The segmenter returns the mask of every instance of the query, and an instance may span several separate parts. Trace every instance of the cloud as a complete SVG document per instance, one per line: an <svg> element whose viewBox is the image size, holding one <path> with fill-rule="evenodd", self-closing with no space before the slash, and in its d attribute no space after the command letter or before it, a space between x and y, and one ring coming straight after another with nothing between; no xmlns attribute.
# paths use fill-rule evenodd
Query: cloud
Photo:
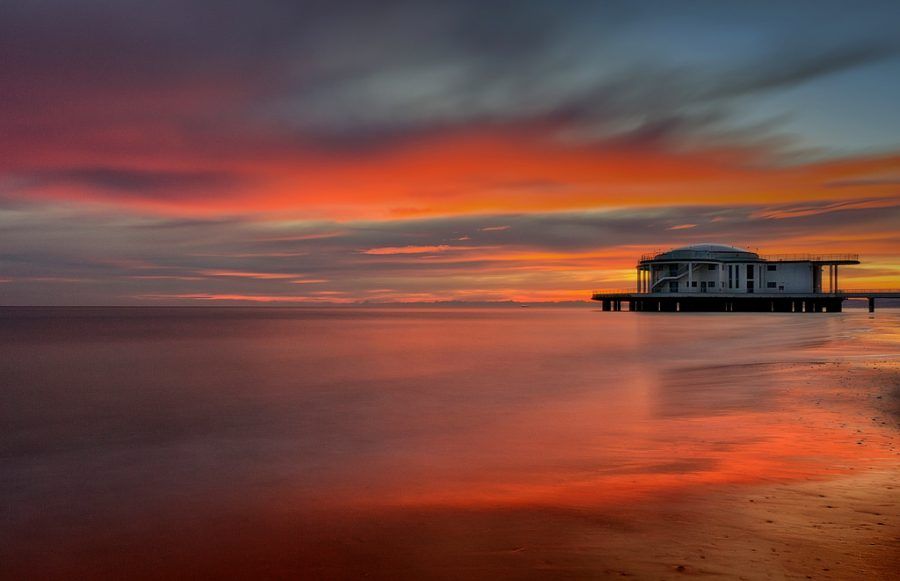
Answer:
<svg viewBox="0 0 900 581"><path fill-rule="evenodd" d="M742 96L761 91L792 86L815 78L832 74L880 61L897 55L900 45L893 39L883 38L835 47L824 46L814 47L792 46L793 41L787 40L753 66L727 74L721 75L702 92L702 97L716 99Z"/></svg>
<svg viewBox="0 0 900 581"><path fill-rule="evenodd" d="M898 17L892 3L872 1L848 10L843 2L737 3L694 1L690 10L671 2L420 1L260 2L50 0L5 4L0 19L0 230L3 303L67 302L84 303L238 300L388 300L432 297L578 296L596 280L628 282L634 257L649 248L703 241L765 246L767 251L860 250L891 264L898 244L896 113L878 104L896 102Z"/></svg>
<svg viewBox="0 0 900 581"><path fill-rule="evenodd" d="M870 186L876 187L881 186L900 186L900 177L887 177L885 178L864 178L840 180L836 180L825 183L825 187L836 188L865 187Z"/></svg>
<svg viewBox="0 0 900 581"><path fill-rule="evenodd" d="M174 293L170 294L151 294L135 295L135 299L152 302L159 301L170 303L174 301L201 302L217 302L258 303L288 303L292 304L315 303L340 303L353 302L349 299L343 299L335 297L324 297L313 295L264 295L230 294L182 293Z"/></svg>
<svg viewBox="0 0 900 581"><path fill-rule="evenodd" d="M440 244L436 246L387 246L380 248L370 248L361 252L364 254L374 254L378 255L391 254L432 254L436 252L455 252L463 250L479 250L470 246L451 246L447 244Z"/></svg>
<svg viewBox="0 0 900 581"><path fill-rule="evenodd" d="M618 147L711 148L717 144L773 147L772 127L743 115L747 98L883 61L896 54L896 13L876 4L834 17L835 4L779 7L734 6L723 11L717 3L698 3L688 16L663 2L648 8L628 2L522 2L428 1L293 3L270 0L247 5L209 1L117 2L53 0L5 5L0 30L4 91L0 99L0 175L42 174L45 179L96 188L127 198L138 196L174 199L213 190L210 200L234 185L259 195L255 183L236 183L235 166L270 172L271 182L283 183L293 168L320 165L332 155L355 161L397 147L469 132L531 132L531 139ZM679 39L678 46L666 46L668 37ZM757 42L737 42L751 33Z"/></svg>
<svg viewBox="0 0 900 581"><path fill-rule="evenodd" d="M848 210L878 208L893 208L897 206L898 200L895 196L894 197L880 198L827 202L815 202L807 204L787 204L761 210L758 216L763 218L780 219L795 218L835 212L843 212Z"/></svg>
<svg viewBox="0 0 900 581"><path fill-rule="evenodd" d="M273 280L296 279L303 276L302 274L289 273L253 272L226 270L203 270L199 273L205 276L247 278L265 280Z"/></svg>
<svg viewBox="0 0 900 581"><path fill-rule="evenodd" d="M76 168L36 170L17 177L17 181L25 190L38 190L49 187L78 188L86 188L92 191L109 192L117 195L149 197L164 200L168 199L195 198L199 195L208 198L219 198L228 191L247 184L248 180L229 172L221 171L181 170L157 170L127 169L112 167L76 167Z"/></svg>
<svg viewBox="0 0 900 581"><path fill-rule="evenodd" d="M900 265L895 249L899 247L900 198L853 204L822 200L798 204L629 207L601 211L496 214L396 220L303 223L275 217L196 221L192 228L176 228L157 218L147 219L142 228L135 228L136 218L84 211L40 210L17 212L15 228L4 228L4 246L0 254L4 303L125 304L235 300L279 302L336 299L342 302L408 300L427 295L444 299L472 297L582 297L592 286L627 286L637 256L650 250L706 241L757 247L763 252L860 252L865 264L879 264L879 272ZM342 234L328 237L290 236L291 231L307 234L315 230ZM500 223L511 229L500 232L483 229ZM470 238L465 247L453 243L463 233ZM697 224L693 229L672 229L687 223ZM360 253L360 248L383 250L374 254ZM314 290L297 294L298 284ZM887 285L881 277L869 283ZM286 236L272 238L273 230Z"/></svg>

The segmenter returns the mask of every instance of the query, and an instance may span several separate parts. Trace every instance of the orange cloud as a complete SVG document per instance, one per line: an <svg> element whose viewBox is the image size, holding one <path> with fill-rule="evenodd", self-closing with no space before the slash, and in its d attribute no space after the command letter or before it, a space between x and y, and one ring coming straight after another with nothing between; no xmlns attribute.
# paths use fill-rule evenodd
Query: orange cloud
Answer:
<svg viewBox="0 0 900 581"><path fill-rule="evenodd" d="M200 273L206 276L223 277L248 278L266 280L297 279L303 278L303 274L281 273L253 272L218 270L204 270Z"/></svg>
<svg viewBox="0 0 900 581"><path fill-rule="evenodd" d="M161 293L159 294L144 294L133 297L140 300L157 301L166 301L177 300L235 302L268 303L309 303L313 302L344 303L354 302L354 300L335 297L323 297L315 295L297 295L289 296L267 295L232 294L202 293L173 293L169 294Z"/></svg>
<svg viewBox="0 0 900 581"><path fill-rule="evenodd" d="M467 251L476 250L480 249L476 247L443 245L427 246L412 246L394 247L387 247L373 248L362 251L363 254L376 255L413 254L420 254L454 251Z"/></svg>
<svg viewBox="0 0 900 581"><path fill-rule="evenodd" d="M28 190L28 197L112 203L170 214L205 215L277 211L310 218L365 219L500 212L538 212L672 204L777 203L831 198L839 181L842 200L867 199L896 195L896 184L888 180L874 181L869 178L900 170L900 155L885 155L787 165L766 161L763 152L746 148L677 152L631 146L591 146L564 144L552 139L549 131L508 128L501 130L475 130L423 137L376 151L320 151L295 147L236 158L210 158L201 153L135 159L130 163L115 162L117 168L137 168L145 175L164 170L240 177L236 184L229 184L227 195L213 195L192 182L188 189L128 196L82 183L49 185ZM79 152L66 162L67 166L110 164L110 157ZM294 235L295 240L336 236L337 232ZM504 225L486 227L499 230Z"/></svg>

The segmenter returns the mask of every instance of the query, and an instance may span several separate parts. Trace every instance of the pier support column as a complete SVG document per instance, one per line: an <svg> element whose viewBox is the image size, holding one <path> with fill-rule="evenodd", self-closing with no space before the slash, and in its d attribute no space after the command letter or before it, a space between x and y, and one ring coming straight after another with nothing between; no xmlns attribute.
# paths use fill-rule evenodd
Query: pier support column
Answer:
<svg viewBox="0 0 900 581"><path fill-rule="evenodd" d="M875 298L873 297L868 297L868 310L871 314L875 312Z"/></svg>
<svg viewBox="0 0 900 581"><path fill-rule="evenodd" d="M605 300L602 300L602 310L605 311L610 311L611 309L611 301L607 299L603 299Z"/></svg>

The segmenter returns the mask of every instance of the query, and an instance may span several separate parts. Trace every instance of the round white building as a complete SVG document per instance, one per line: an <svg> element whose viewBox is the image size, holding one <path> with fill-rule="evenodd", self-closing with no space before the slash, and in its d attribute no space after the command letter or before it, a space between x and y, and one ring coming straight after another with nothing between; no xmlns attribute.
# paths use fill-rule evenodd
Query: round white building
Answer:
<svg viewBox="0 0 900 581"><path fill-rule="evenodd" d="M839 289L838 265L859 264L858 255L846 254L815 255L807 254L762 256L756 252L724 244L705 243L686 246L642 256L636 267L637 292L596 292L592 298L603 302L604 310L620 310L623 302L630 303L631 310L696 311L769 311L806 312L839 311L846 294Z"/></svg>

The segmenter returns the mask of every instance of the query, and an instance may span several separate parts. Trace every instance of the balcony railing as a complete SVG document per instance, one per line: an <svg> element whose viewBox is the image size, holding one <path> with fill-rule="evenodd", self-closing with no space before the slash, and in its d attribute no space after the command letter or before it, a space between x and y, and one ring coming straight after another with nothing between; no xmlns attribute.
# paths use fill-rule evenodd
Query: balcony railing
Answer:
<svg viewBox="0 0 900 581"><path fill-rule="evenodd" d="M900 289L872 288L844 288L834 291L823 290L817 293L810 291L775 291L771 289L757 289L755 293L747 293L739 289L717 288L709 289L708 293L697 289L689 288L676 293L681 296L687 295L691 296L698 295L714 295L718 294L729 295L745 295L750 298L755 295L807 295L814 296L831 295L864 295L869 294L876 295L900 295ZM633 288L626 288L612 289L607 288L592 290L592 296L598 297L609 296L616 296L626 294L652 294L648 291L639 292ZM666 290L663 294L674 294Z"/></svg>
<svg viewBox="0 0 900 581"><path fill-rule="evenodd" d="M640 257L640 262L648 261L652 261L658 256L666 251L660 249L649 253L642 254Z"/></svg>
<svg viewBox="0 0 900 581"><path fill-rule="evenodd" d="M894 288L842 288L837 291L838 294L864 294L869 293L900 294L900 289Z"/></svg>
<svg viewBox="0 0 900 581"><path fill-rule="evenodd" d="M826 262L859 261L859 254L772 254L770 255L761 255L760 258L772 262L795 261Z"/></svg>
<svg viewBox="0 0 900 581"><path fill-rule="evenodd" d="M601 289L593 290L592 293L595 296L620 295L625 294L633 294L637 293L636 289L632 288L620 288L618 289Z"/></svg>
<svg viewBox="0 0 900 581"><path fill-rule="evenodd" d="M859 261L859 254L844 253L830 254L794 253L796 254L777 254L759 255L761 259L774 262L799 261L826 262ZM722 258L722 254L729 254L725 252L699 251L693 251L697 254L695 260L711 259L714 260ZM658 258L662 254L664 254L671 250L657 250L650 253L645 253L640 256L640 262L652 261Z"/></svg>

